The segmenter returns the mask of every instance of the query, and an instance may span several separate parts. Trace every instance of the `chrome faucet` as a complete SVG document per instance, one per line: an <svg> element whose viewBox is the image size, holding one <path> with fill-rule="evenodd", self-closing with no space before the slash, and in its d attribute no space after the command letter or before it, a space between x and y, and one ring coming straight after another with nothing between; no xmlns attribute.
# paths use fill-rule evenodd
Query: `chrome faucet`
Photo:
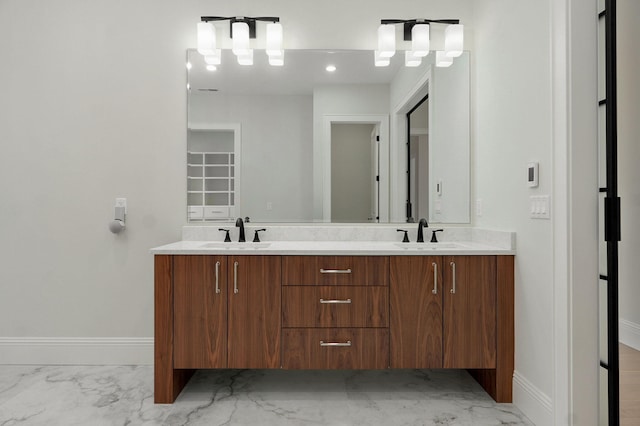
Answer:
<svg viewBox="0 0 640 426"><path fill-rule="evenodd" d="M235 226L240 228L239 238L238 242L246 242L245 237L245 232L243 220L240 216L236 221Z"/></svg>
<svg viewBox="0 0 640 426"><path fill-rule="evenodd" d="M428 228L428 224L426 219L422 218L421 218L418 223L418 229L417 238L416 242L420 243L424 243L423 228Z"/></svg>

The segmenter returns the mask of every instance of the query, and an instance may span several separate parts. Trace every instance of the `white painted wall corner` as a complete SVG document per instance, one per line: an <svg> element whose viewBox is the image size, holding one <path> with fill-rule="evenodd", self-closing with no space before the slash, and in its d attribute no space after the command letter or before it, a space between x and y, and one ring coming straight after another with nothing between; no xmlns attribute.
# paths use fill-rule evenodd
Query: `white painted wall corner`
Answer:
<svg viewBox="0 0 640 426"><path fill-rule="evenodd" d="M517 371L515 370L513 380L513 403L536 425L553 425L553 407L551 398L534 385Z"/></svg>

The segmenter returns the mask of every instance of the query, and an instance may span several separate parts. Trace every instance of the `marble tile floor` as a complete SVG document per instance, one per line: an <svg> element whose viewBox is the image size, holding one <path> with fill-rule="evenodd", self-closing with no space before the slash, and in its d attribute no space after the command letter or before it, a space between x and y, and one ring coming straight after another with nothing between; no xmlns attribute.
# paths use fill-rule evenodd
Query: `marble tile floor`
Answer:
<svg viewBox="0 0 640 426"><path fill-rule="evenodd" d="M202 370L197 372L173 405L153 404L153 368L149 366L0 366L0 426L27 425L248 425L365 425L369 426L424 425L533 425L513 404L496 404L465 371L446 370L326 371L243 370Z"/></svg>

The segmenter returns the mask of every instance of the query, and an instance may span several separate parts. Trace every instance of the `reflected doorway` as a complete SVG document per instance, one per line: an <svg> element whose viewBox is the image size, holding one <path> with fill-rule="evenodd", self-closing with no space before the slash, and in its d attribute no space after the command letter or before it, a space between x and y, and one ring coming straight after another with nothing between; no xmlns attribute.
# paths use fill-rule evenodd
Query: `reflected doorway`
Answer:
<svg viewBox="0 0 640 426"><path fill-rule="evenodd" d="M407 127L408 154L407 213L407 222L414 222L423 217L429 217L429 190L430 186L429 179L429 109L428 94L406 113Z"/></svg>
<svg viewBox="0 0 640 426"><path fill-rule="evenodd" d="M331 123L331 220L335 222L350 223L360 223L364 222L375 223L379 222L379 125L370 123Z"/></svg>

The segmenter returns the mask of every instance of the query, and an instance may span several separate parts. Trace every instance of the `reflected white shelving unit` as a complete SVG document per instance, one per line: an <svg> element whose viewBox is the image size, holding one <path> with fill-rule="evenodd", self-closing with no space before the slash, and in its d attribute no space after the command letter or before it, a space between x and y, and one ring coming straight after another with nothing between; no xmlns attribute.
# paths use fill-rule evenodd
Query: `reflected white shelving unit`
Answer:
<svg viewBox="0 0 640 426"><path fill-rule="evenodd" d="M189 221L204 221L227 220L235 217L239 212L238 204L239 178L238 168L240 149L240 130L239 125L217 125L207 126L189 127L187 159L187 208Z"/></svg>

